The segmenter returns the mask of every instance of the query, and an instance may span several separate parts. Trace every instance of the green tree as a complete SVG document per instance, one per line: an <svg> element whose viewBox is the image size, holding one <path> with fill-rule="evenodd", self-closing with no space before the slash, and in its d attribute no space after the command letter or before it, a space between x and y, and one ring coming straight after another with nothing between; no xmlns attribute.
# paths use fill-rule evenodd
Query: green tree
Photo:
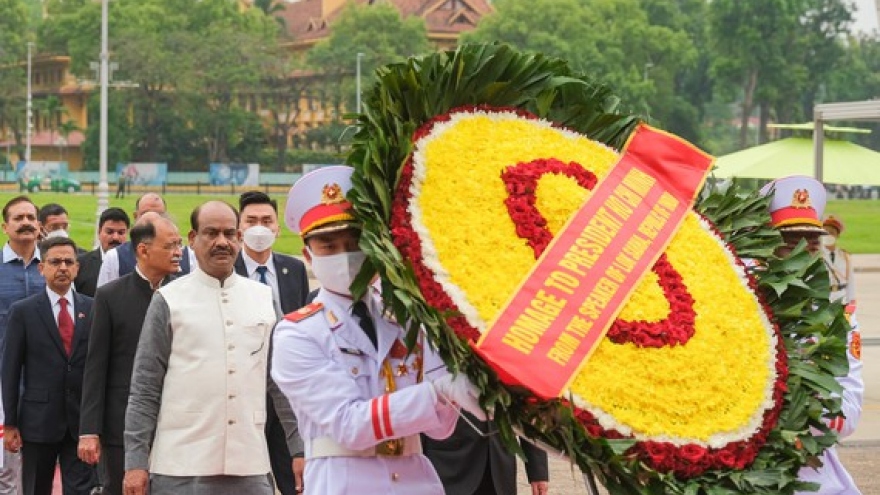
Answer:
<svg viewBox="0 0 880 495"><path fill-rule="evenodd" d="M75 121L69 119L64 121L58 126L57 130L61 139L59 141L59 160L64 161L64 152L68 146L70 134L77 131L82 131L82 129L77 125Z"/></svg>
<svg viewBox="0 0 880 495"><path fill-rule="evenodd" d="M304 100L313 108L317 95L316 89L320 82L314 71L306 68L299 58L292 56L283 49L269 50L259 86L258 93L246 96L251 98L250 107L258 108L266 114L270 127L269 133L270 141L276 152L274 160L276 170L282 170L286 162L289 139L295 128L297 120L301 113L301 105Z"/></svg>
<svg viewBox="0 0 880 495"><path fill-rule="evenodd" d="M50 95L42 99L34 101L33 107L37 117L41 117L45 123L45 129L49 134L49 143L55 143L55 133L59 127L63 116L67 114L67 110L63 105L60 99L55 95Z"/></svg>
<svg viewBox="0 0 880 495"><path fill-rule="evenodd" d="M356 85L355 77L358 53L364 53L361 59L362 91L374 81L373 73L377 67L402 60L410 56L422 54L431 50L424 21L416 16L403 19L397 9L388 3L357 4L350 2L331 26L332 30L330 37L317 43L308 53L308 64L324 75L325 92L336 116L340 115L343 109L355 109Z"/></svg>
<svg viewBox="0 0 880 495"><path fill-rule="evenodd" d="M852 15L853 5L843 0L804 0L804 15L799 16L803 29L799 31L801 40L799 44L802 48L801 54L804 65L809 76L806 80L804 90L798 95L792 95L793 99L800 96L801 106L804 118L812 120L813 105L819 100L821 90L835 71L843 68L842 62L846 48L843 41L848 34L848 29L853 19ZM782 105L778 110L782 122L790 121L784 114L785 109L795 107L782 101Z"/></svg>
<svg viewBox="0 0 880 495"><path fill-rule="evenodd" d="M230 28L224 29L216 28L201 37L201 44L196 48L194 72L197 76L190 80L187 90L194 105L189 108L192 122L203 138L210 162L226 162L230 160L229 150L233 146L234 136L246 113L237 104L238 96L253 90L261 80L261 68L265 67L266 41L259 36Z"/></svg>
<svg viewBox="0 0 880 495"><path fill-rule="evenodd" d="M779 101L778 93L786 86L790 88L802 88L806 74L802 66L790 57L790 51L795 44L799 26L800 0L715 0L710 3L709 14L711 29L711 48L713 63L712 69L718 86L729 99L741 98L739 147L744 148L748 142L749 120L759 102Z"/></svg>
<svg viewBox="0 0 880 495"><path fill-rule="evenodd" d="M110 92L108 108L108 170L114 170L117 163L126 163L132 160L131 149L131 129L129 125L124 95L118 92ZM83 169L88 170L99 170L99 145L100 123L96 120L93 125L89 125L85 131L85 140L82 145L83 159ZM98 94L93 94L89 99L87 111L91 115L98 115L99 111L100 99Z"/></svg>
<svg viewBox="0 0 880 495"><path fill-rule="evenodd" d="M680 75L697 67L697 51L689 34L684 28L688 23L682 7L670 1L609 0L500 0L495 4L495 12L484 18L476 30L462 36L462 42L506 42L521 50L536 51L568 60L572 67L608 84L623 100L622 109L647 116L663 125L674 126L687 114L692 122L699 113L690 108L686 100L675 101ZM691 123L676 130L691 130L686 137L695 138L697 125ZM656 23L649 13L658 15Z"/></svg>
<svg viewBox="0 0 880 495"><path fill-rule="evenodd" d="M22 0L0 0L0 69L0 129L7 129L7 140L10 135L16 141L15 151L21 159L24 155L24 149L26 85L26 73L25 68L28 38L27 31L27 11Z"/></svg>

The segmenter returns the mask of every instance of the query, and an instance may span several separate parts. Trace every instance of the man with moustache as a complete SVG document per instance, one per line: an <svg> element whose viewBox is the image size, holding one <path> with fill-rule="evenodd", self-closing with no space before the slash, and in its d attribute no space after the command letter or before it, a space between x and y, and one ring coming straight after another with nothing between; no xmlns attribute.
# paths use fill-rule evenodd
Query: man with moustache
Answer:
<svg viewBox="0 0 880 495"><path fill-rule="evenodd" d="M289 313L305 305L308 292L308 277L303 262L293 257L274 252L271 248L279 232L277 202L261 191L249 191L241 194L239 199L240 219L239 227L242 232L243 245L235 264L236 273L271 287L276 311L280 314ZM303 448L300 438L295 433L295 426L287 425L288 438L270 399L267 403L267 416L266 433L272 470L279 490L283 495L296 495L296 486L301 486L304 467ZM279 406L285 408L281 417L294 417L288 403L285 399Z"/></svg>
<svg viewBox="0 0 880 495"><path fill-rule="evenodd" d="M134 271L99 288L94 303L88 354L85 365L78 456L88 464L101 463L103 485L108 494L121 495L124 466L123 432L133 363L144 319L155 290L169 282L178 271L182 248L182 239L175 224L165 216L152 211L141 216L130 233L137 258L137 265Z"/></svg>
<svg viewBox="0 0 880 495"><path fill-rule="evenodd" d="M134 363L124 432L125 460L124 494L129 495L164 494L215 495L231 494L273 495L267 445L264 431L266 416L267 366L269 341L276 316L270 287L235 274L234 265L240 246L239 214L234 207L221 201L209 201L192 211L189 241L198 258L198 269L156 291L147 311Z"/></svg>
<svg viewBox="0 0 880 495"><path fill-rule="evenodd" d="M114 207L102 212L99 219L98 233L99 247L79 256L79 270L75 280L75 286L77 292L94 297L96 291L98 275L106 253L127 241L130 220L128 215L123 209Z"/></svg>
<svg viewBox="0 0 880 495"><path fill-rule="evenodd" d="M129 242L125 242L118 247L107 252L100 268L97 283L97 288L133 271L136 264L136 259L133 246ZM166 205L163 198L155 193L146 193L136 200L134 217L135 221L146 212L166 213ZM180 275L189 273L190 268L194 261L191 250L185 247L181 261Z"/></svg>
<svg viewBox="0 0 880 495"><path fill-rule="evenodd" d="M2 209L3 229L9 239L3 248L0 263L0 349L4 349L9 307L15 302L43 291L45 286L45 280L39 270L40 252L36 245L40 231L37 206L26 196L18 196L9 200ZM19 454L4 450L4 463L0 471L0 495L21 494L21 460Z"/></svg>
<svg viewBox="0 0 880 495"><path fill-rule="evenodd" d="M71 289L77 268L75 243L69 238L57 236L44 240L41 245L42 258L39 268L46 281L45 290L17 302L9 309L6 344L3 356L2 375L5 437L4 442L5 449L12 452L22 451L22 475L24 492L29 495L51 495L56 466L60 464L62 484L66 495L87 495L94 484L93 470L76 457L83 369L87 350L92 299Z"/></svg>

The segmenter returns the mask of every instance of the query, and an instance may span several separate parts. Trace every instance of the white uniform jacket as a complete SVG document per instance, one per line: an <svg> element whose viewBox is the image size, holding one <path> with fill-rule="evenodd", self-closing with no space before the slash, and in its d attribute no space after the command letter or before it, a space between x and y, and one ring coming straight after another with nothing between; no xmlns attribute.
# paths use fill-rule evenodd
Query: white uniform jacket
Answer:
<svg viewBox="0 0 880 495"><path fill-rule="evenodd" d="M397 324L383 317L381 302L375 288L366 297L377 331L378 352L351 313L352 300L322 289L314 300L324 306L299 321L282 320L275 328L271 376L289 400L298 420L299 430L305 445L306 466L304 484L306 495L347 495L367 493L389 495L442 495L444 491L435 470L419 449L419 432L438 439L447 438L455 428L458 413L438 397L430 381L447 372L440 359L424 345L422 366L425 372L424 382L417 383L419 358L416 354L401 356L400 350L404 332ZM395 456L373 455L374 449L385 441L404 437L408 455ZM381 371L386 358L394 376L394 392L386 392L387 382Z"/></svg>
<svg viewBox="0 0 880 495"><path fill-rule="evenodd" d="M843 389L842 398L842 409L843 415L829 420L827 425L838 431L839 439L844 439L854 432L859 421L862 409L864 390L864 382L862 377L861 342L859 328L854 315L851 319L852 329L847 337L849 342L847 353L849 364L849 371L847 375L837 378ZM804 495L810 494L829 495L861 495L860 491L840 460L836 447L831 447L820 458L822 465L818 470L806 466L799 471L799 480L817 483L821 486L817 492L798 492Z"/></svg>
<svg viewBox="0 0 880 495"><path fill-rule="evenodd" d="M847 251L835 246L834 250L823 249L822 252L829 274L831 289L830 299L833 301L839 301L845 305L856 301L855 284L855 279L853 275L853 266L851 256Z"/></svg>

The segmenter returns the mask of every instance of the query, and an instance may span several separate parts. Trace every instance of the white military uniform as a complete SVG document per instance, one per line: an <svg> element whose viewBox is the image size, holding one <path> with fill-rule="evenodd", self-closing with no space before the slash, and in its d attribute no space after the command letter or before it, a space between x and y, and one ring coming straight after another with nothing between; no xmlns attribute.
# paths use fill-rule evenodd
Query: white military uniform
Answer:
<svg viewBox="0 0 880 495"><path fill-rule="evenodd" d="M823 247L822 254L828 269L831 288L830 300L835 301L839 301L845 305L851 303L856 300L855 293L855 281L853 275L853 268L850 254L836 245L832 251Z"/></svg>
<svg viewBox="0 0 880 495"><path fill-rule="evenodd" d="M859 421L863 402L864 388L864 382L862 377L861 346L861 339L858 324L853 314L851 318L852 329L849 333L847 354L849 365L849 371L847 375L836 378L843 388L841 409L844 416L828 420L828 425L837 431L840 439L846 438L854 432ZM840 460L835 446L827 450L820 458L822 465L818 470L806 466L800 470L798 477L803 481L818 483L820 487L817 492L798 492L804 495L810 494L829 495L861 495L860 491Z"/></svg>
<svg viewBox="0 0 880 495"><path fill-rule="evenodd" d="M454 429L458 415L455 409L439 398L429 380L438 378L434 369L445 375L446 370L439 358L425 346L422 357L417 353L406 355L402 340L405 332L395 323L383 317L381 302L375 287L365 297L377 331L378 352L351 313L352 300L321 289L314 304L301 310L299 317L289 315L277 325L274 335L272 377L289 400L299 422L299 430L305 445L306 466L304 484L305 494L322 495L379 494L388 495L442 495L444 491L434 468L421 452L419 433L440 439L448 437ZM388 455L388 439L404 439L398 455ZM391 385L385 370L391 370L394 379ZM418 383L421 368L425 373L425 381Z"/></svg>

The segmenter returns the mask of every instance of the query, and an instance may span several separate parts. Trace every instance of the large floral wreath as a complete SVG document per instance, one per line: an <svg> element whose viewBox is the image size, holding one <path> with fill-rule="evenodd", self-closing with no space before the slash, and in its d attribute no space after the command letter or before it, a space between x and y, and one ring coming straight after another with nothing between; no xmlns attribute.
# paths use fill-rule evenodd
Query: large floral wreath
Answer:
<svg viewBox="0 0 880 495"><path fill-rule="evenodd" d="M465 373L480 387L511 447L514 430L569 455L583 470L593 472L612 493L788 493L805 487L795 480L797 471L836 439L821 417L839 411L834 375L844 373L845 323L836 307L827 305L827 278L818 263L801 250L785 261L770 256L780 237L767 227L766 200L731 188L707 193L631 297L600 346L560 400L539 401L522 390L506 388L471 349L553 237L617 160L619 148L638 120L612 112L618 102L608 89L572 72L559 60L517 53L505 46L469 46L382 69L366 104L350 161L356 168L351 199L365 227L361 243L371 262L360 278L361 288L374 269L382 275L384 297L399 320L412 322L411 343L422 325L450 367ZM737 254L760 266L751 275Z"/></svg>

